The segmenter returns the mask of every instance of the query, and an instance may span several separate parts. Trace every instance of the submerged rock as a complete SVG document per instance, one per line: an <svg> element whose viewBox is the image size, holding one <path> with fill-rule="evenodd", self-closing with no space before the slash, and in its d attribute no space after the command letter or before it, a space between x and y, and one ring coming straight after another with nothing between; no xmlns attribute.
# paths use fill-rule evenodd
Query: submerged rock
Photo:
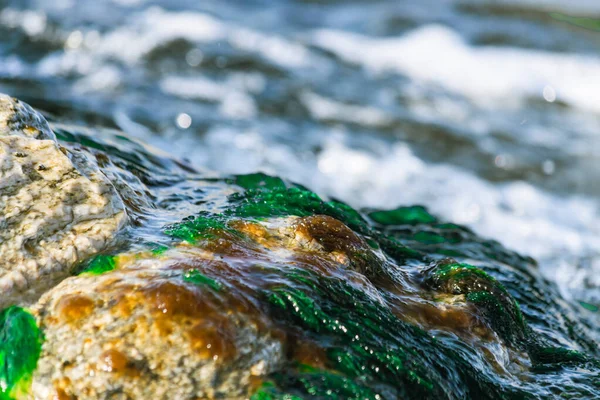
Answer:
<svg viewBox="0 0 600 400"><path fill-rule="evenodd" d="M78 263L103 249L123 225L126 218L123 204L110 183L97 167L88 161L85 154L69 153L57 143L54 135L42 116L23 103L7 96L0 96L0 289L0 308L15 302L23 303L36 298L42 292L69 274Z"/></svg>
<svg viewBox="0 0 600 400"><path fill-rule="evenodd" d="M28 116L26 124L40 124L36 132L12 121L0 132L16 132L0 139L26 140L34 160L51 151L53 169L68 169L54 184L38 186L48 179L29 179L10 153L3 159L17 193L40 193L11 206L17 217L2 234L17 261L5 265L19 271L31 264L30 278L55 270L55 280L74 273L56 285L44 278L44 294L28 309L18 307L29 304L30 294L12 285L2 304L11 306L0 314L0 397L47 399L302 399L494 399L593 398L600 393L598 351L592 332L552 285L540 278L534 261L503 248L499 243L483 239L464 227L439 221L422 207L358 211L339 201L324 199L304 187L262 173L220 178L209 177L147 152L129 139L118 142L71 132L64 127L55 129L68 157L60 149L44 121L23 104L1 100ZM25 227L17 222L30 217L44 227L63 214L35 212L38 198L53 209L78 207L67 203L74 198L84 205L93 200L97 207L81 207L72 222L55 229L38 230L31 245L23 246ZM51 247L67 230L75 240L76 258L43 258L50 254L70 254L67 246ZM119 234L119 246L100 251L123 223L126 209L133 222L132 228ZM61 185L68 175L78 183L68 197L46 194ZM89 237L91 232L105 235L80 251L76 237Z"/></svg>

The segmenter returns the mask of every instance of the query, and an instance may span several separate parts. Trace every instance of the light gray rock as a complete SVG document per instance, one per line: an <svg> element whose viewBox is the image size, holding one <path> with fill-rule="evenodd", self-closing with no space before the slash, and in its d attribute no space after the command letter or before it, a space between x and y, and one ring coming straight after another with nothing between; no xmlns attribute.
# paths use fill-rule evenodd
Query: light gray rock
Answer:
<svg viewBox="0 0 600 400"><path fill-rule="evenodd" d="M27 304L36 299L44 291L68 275L77 264L103 249L127 220L124 205L109 181L85 155L68 152L57 143L54 135L43 117L26 104L4 95L0 95L0 291L0 308L13 304Z"/></svg>

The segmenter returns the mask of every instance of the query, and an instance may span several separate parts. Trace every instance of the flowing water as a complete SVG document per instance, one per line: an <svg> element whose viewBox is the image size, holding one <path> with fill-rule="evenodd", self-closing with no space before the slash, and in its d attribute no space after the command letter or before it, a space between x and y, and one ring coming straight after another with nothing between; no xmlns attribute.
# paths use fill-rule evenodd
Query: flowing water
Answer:
<svg viewBox="0 0 600 400"><path fill-rule="evenodd" d="M327 1L257 0L232 1L64 0L0 0L0 91L26 101L46 114L61 140L103 149L115 157L115 173L131 184L130 207L144 209L149 201L167 211L151 220L140 216L141 235L153 241L152 229L194 213L199 203L210 203L210 182L173 181L195 169L207 176L261 171L281 176L359 208L389 208L420 203L442 219L468 226L481 236L495 239L510 249L538 260L539 273L555 285L566 306L593 332L599 329L600 247L600 24L593 25L594 17L600 17L600 4L594 1L516 0ZM152 186L148 201L140 193Z"/></svg>

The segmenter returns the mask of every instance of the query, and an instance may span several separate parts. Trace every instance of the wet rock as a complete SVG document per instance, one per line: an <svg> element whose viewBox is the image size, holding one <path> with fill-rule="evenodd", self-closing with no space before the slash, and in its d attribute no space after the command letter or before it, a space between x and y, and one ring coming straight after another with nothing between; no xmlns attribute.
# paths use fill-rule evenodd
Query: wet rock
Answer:
<svg viewBox="0 0 600 400"><path fill-rule="evenodd" d="M270 328L266 319L241 292L233 290L225 290L215 282L184 265L174 266L165 261L152 270L131 268L99 275L85 274L65 281L42 297L36 308L40 327L45 335L42 353L33 377L32 392L35 398L44 399L62 395L66 398L89 399L183 399L206 398L245 398L251 392L253 380L274 371L281 362L283 351L277 332Z"/></svg>
<svg viewBox="0 0 600 400"><path fill-rule="evenodd" d="M68 274L80 262L104 248L124 224L126 219L123 204L111 184L84 154L70 153L58 145L52 132L43 117L25 104L2 94L0 98L0 255L0 308L13 303L27 303Z"/></svg>
<svg viewBox="0 0 600 400"><path fill-rule="evenodd" d="M345 277L368 290L375 290L360 272L362 264L354 260L379 260L365 242L340 221L327 216L269 218L259 221L236 218L226 221L216 216L199 216L173 228L187 240L163 251L148 251L96 257L79 276L68 278L45 294L34 307L34 313L45 339L32 382L31 392L35 398L59 397L85 399L105 399L120 398L145 399L248 398L269 376L287 363L323 359L320 348L308 350L311 346L287 332L273 320L270 309L259 304L283 281L271 279L278 266L288 264L282 271L300 270L334 277L346 270Z"/></svg>
<svg viewBox="0 0 600 400"><path fill-rule="evenodd" d="M471 399L551 398L558 392L570 398L593 398L598 388L599 352L588 328L577 320L575 311L538 272L532 259L521 256L460 226L439 221L422 207L401 207L394 210L356 210L340 201L324 199L304 187L262 173L220 178L198 173L140 148L119 133L112 142L106 130L95 136L54 125L60 146L40 115L20 102L2 96L0 105L0 264L1 304L33 305L29 308L13 306L0 311L0 398L71 399L237 399L268 400L302 398ZM125 208L134 221L119 237L121 247L106 248L125 221Z"/></svg>

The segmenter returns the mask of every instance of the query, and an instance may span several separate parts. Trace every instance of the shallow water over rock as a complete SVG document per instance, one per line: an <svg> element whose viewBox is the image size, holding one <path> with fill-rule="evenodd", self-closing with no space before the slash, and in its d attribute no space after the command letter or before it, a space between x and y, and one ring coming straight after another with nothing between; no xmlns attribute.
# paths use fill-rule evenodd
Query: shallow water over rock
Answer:
<svg viewBox="0 0 600 400"><path fill-rule="evenodd" d="M504 399L509 398L594 397L598 392L598 329L578 307L564 300L555 285L542 278L535 260L507 250L498 242L481 238L465 227L442 221L420 206L357 210L338 200L322 198L304 187L261 173L218 177L199 172L114 131L104 130L93 136L81 128L54 124L55 133L66 154L85 154L113 185L125 207L129 223L91 257L67 265L72 276L37 293L42 296L30 306L30 298L14 296L10 306L0 314L0 362L6 367L0 376L4 396L11 398L147 398L236 398L269 399L306 398L477 398Z"/></svg>
<svg viewBox="0 0 600 400"><path fill-rule="evenodd" d="M61 147L89 158L114 186L126 209L129 223L99 257L76 268L121 271L69 279L39 304L51 320L61 298L73 295L69 281L91 289L112 273L125 285L155 280L154 298L162 300L161 284L176 284L184 297L205 304L250 304L259 311L244 308L232 321L263 346L265 363L233 358L219 384L244 377L240 395L272 396L318 394L323 397L492 398L597 398L598 289L596 272L600 266L598 92L600 34L568 22L567 13L594 17L600 10L591 2L513 1L333 2L114 1L104 3L93 1L4 1L0 16L0 90L28 101L46 115ZM108 349L109 337L99 337L88 368L120 370L124 380L148 372L143 361L153 355L123 351L149 345L127 343ZM73 302L89 316L82 324L92 330L95 319L112 309L99 289L97 298ZM58 348L46 347L33 388L47 392ZM257 170L284 177L318 192L324 201L288 182L252 174ZM206 333L213 327L192 317L175 322L175 333L191 324L206 324ZM227 258L221 265L206 264L207 253ZM59 326L49 334L57 344L67 328ZM329 198L338 198L362 212L357 215ZM198 273L199 287L184 277ZM214 368L198 362L190 371ZM334 217L345 225L338 226L320 215ZM37 336L27 338L35 354ZM228 347L240 337L226 335ZM199 345L182 341L177 348ZM257 189L247 182L264 182Z"/></svg>
<svg viewBox="0 0 600 400"><path fill-rule="evenodd" d="M565 5L555 0L507 1L432 0L407 2L240 1L71 1L3 0L0 21L0 91L14 95L49 113L58 122L82 122L85 127L115 127L196 166L224 173L250 173L259 170L291 179L362 208L423 204L446 219L466 224L481 234L498 239L511 248L538 258L544 275L559 284L564 295L596 306L600 240L598 202L600 195L598 92L600 36L592 27L585 28L570 15L592 19L600 13L594 1L578 0Z"/></svg>

